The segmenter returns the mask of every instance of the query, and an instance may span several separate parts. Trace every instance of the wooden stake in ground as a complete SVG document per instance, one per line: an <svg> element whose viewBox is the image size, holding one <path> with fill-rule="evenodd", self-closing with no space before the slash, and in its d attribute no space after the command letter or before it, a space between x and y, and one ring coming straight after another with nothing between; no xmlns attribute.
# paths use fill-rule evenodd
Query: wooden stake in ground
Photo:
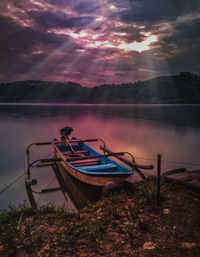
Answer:
<svg viewBox="0 0 200 257"><path fill-rule="evenodd" d="M158 203L159 202L161 198L160 193L160 180L161 166L161 156L159 153L157 156L157 193L156 198Z"/></svg>

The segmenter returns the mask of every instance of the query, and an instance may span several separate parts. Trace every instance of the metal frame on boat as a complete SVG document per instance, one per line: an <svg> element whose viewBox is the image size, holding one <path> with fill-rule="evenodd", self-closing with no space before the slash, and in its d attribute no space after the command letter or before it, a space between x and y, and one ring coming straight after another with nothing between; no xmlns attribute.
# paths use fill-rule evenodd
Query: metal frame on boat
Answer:
<svg viewBox="0 0 200 257"><path fill-rule="evenodd" d="M66 171L79 180L83 182L91 185L103 187L107 182L112 181L122 181L133 174L136 171L142 178L146 178L140 169L151 169L154 167L151 165L140 165L136 164L134 158L130 153L126 152L119 152L115 153L111 151L105 146L105 142L101 139L86 139L84 140L75 138L70 140L55 140L48 142L43 142L33 143L29 145L26 151L26 162L27 166L26 171L27 175L26 184L31 183L30 176L30 170L34 164L44 165L56 162L58 166L61 165ZM41 159L30 162L30 149L34 146L42 146L44 145L52 145L54 150L55 158L45 159ZM88 146L87 142L100 142L103 144L99 147L103 151L103 155L93 149L92 147ZM128 168L117 162L107 157L113 157L118 159L130 167ZM130 156L132 160L131 161L123 157L125 154Z"/></svg>

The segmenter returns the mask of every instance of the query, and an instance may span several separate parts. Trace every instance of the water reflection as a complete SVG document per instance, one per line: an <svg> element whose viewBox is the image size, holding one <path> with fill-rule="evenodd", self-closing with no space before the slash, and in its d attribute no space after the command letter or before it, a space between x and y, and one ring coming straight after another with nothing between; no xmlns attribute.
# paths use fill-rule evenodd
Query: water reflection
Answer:
<svg viewBox="0 0 200 257"><path fill-rule="evenodd" d="M98 187L87 185L86 184L79 181L68 173L66 171L61 165L57 164L56 163L53 167L56 177L60 185L62 191L64 195L67 195L71 199L77 210L78 210L84 207L87 203L97 201L101 196L101 189Z"/></svg>
<svg viewBox="0 0 200 257"><path fill-rule="evenodd" d="M84 116L90 114L94 115L101 116L105 119L107 118L109 119L115 117L127 118L132 119L143 119L168 124L166 123L173 124L179 129L183 129L185 127L200 128L200 118L199 114L200 110L200 105L104 105L80 104L76 105L60 104L31 104L33 105L25 104L16 104L8 105L0 104L0 114L3 118L3 116L17 117L22 117L31 118L40 116L41 117L54 117L66 115L69 117L79 117Z"/></svg>

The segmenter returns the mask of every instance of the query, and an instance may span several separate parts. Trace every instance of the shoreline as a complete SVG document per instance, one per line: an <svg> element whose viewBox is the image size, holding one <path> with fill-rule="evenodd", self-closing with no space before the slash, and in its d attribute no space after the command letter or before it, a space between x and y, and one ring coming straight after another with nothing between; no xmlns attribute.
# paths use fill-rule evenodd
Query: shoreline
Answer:
<svg viewBox="0 0 200 257"><path fill-rule="evenodd" d="M158 106L162 107L178 106L200 106L200 103L173 103L165 104L159 103L155 104L147 103L140 103L136 104L124 103L115 104L111 103L101 103L97 104L93 103L68 103L50 102L49 103L43 102L0 102L0 106L41 106L67 106L104 106L119 107L117 106L124 107L122 106L129 107L149 107Z"/></svg>
<svg viewBox="0 0 200 257"><path fill-rule="evenodd" d="M134 186L132 191L128 192L113 193L104 197L96 203L89 204L77 213L69 213L63 208L56 208L52 205L43 206L36 210L23 206L6 211L0 212L0 228L2 236L0 240L0 256L91 256L192 256L198 256L200 249L200 224L199 220L200 202L200 195L179 185L176 185L162 181L161 186L161 191L162 201L157 204L155 194L155 177L150 177L143 181L137 182Z"/></svg>

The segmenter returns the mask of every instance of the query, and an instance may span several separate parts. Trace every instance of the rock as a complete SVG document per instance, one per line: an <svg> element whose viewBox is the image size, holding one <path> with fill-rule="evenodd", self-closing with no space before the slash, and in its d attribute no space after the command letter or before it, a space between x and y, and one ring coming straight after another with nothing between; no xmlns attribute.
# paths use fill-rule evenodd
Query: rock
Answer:
<svg viewBox="0 0 200 257"><path fill-rule="evenodd" d="M157 246L155 243L151 242L146 242L145 244L144 242L143 248L146 250L151 250L156 248Z"/></svg>
<svg viewBox="0 0 200 257"><path fill-rule="evenodd" d="M132 183L128 182L129 181L124 181L120 182L110 181L111 182L107 182L104 187L102 192L104 193L109 192L113 192L123 190L128 191L132 189Z"/></svg>
<svg viewBox="0 0 200 257"><path fill-rule="evenodd" d="M185 242L183 243L182 244L182 248L193 248L197 245L196 244L195 242Z"/></svg>

